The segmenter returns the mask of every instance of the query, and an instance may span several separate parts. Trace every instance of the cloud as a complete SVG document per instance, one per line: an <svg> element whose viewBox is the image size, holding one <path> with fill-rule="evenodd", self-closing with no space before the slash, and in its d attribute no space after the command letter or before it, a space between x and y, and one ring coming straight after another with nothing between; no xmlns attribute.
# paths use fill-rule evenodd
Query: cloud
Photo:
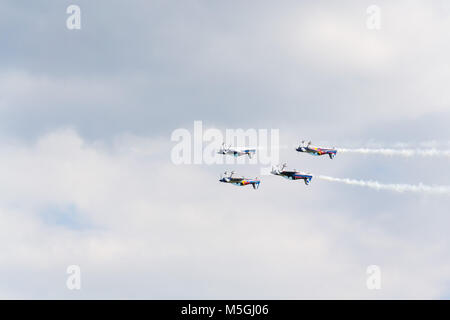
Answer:
<svg viewBox="0 0 450 320"><path fill-rule="evenodd" d="M366 29L366 6L349 2L337 5L287 2L274 9L270 2L261 2L256 13L253 7L241 4L238 11L232 4L199 3L195 5L131 2L125 7L117 2L98 5L82 1L83 29L73 33L65 28L65 6L47 3L45 13L41 6L28 6L22 11L12 2L3 3L5 15L15 17L1 22L15 34L2 51L3 74L2 111L3 127L8 132L28 137L65 125L75 125L82 135L93 139L112 137L119 131L150 135L161 134L199 119L227 127L231 121L241 127L250 123L262 127L272 126L297 128L299 120L304 129L316 134L335 135L357 139L367 129L367 139L372 135L381 124L392 123L393 128L406 123L411 127L416 119L439 112L444 119L450 99L444 87L450 74L445 65L449 48L442 30L448 30L448 21L442 13L443 3L425 4L417 0L399 3L381 2L382 28L378 32ZM420 124L430 135L435 118L421 118ZM297 119L294 125L285 119Z"/></svg>
<svg viewBox="0 0 450 320"><path fill-rule="evenodd" d="M401 235L384 231L381 216L368 219L338 212L324 202L323 198L331 195L327 189L312 185L310 189L294 182L264 179L259 190L219 184L215 175L220 168L171 165L165 157L169 145L164 141L128 135L118 136L111 146L100 141L88 142L71 129L63 129L41 136L34 144L2 142L0 156L1 197L0 206L1 224L2 276L13 280L3 282L1 291L27 298L86 298L99 297L128 298L266 298L437 297L443 292L437 276L427 277L421 274L441 260L446 265L446 245L442 243L429 249L417 239L409 242ZM365 269L375 261L381 266L387 281L383 292L373 293L365 288ZM65 289L65 267L72 264L80 265L83 278L82 289L78 294ZM418 250L425 256L418 266L411 266L408 257ZM424 290L409 292L410 278L421 279L416 285ZM73 219L67 219L66 208L72 208ZM438 272L443 278L449 272L445 268ZM52 215L42 213L50 207Z"/></svg>
<svg viewBox="0 0 450 320"><path fill-rule="evenodd" d="M0 51L0 227L1 238L0 294L6 297L47 298L351 298L425 298L446 297L449 271L447 198L423 194L375 192L364 188L349 188L314 178L311 186L265 176L257 191L217 183L218 174L230 168L223 166L174 166L170 161L170 133L181 126L190 130L194 120L202 120L205 127L281 129L281 144L291 146L280 151L280 161L315 174L371 180L448 185L449 168L443 157L380 157L340 153L335 160L296 154L293 145L304 139L340 146L365 146L376 140L384 146L402 140L410 147L423 140L448 141L448 65L449 41L445 41L449 25L447 1L403 1L396 3L381 1L382 27L376 33L366 29L366 5L350 1L337 4L290 1L275 5L267 0L253 4L226 2L171 3L162 1L96 2L80 0L82 29L73 33L65 28L67 1L20 4L14 1L3 1L0 5L3 16L0 27L7 35ZM380 293L365 289L365 268L373 263L381 266L384 282ZM66 290L66 266L79 263L84 278L81 293ZM260 173L257 166L239 166L237 172L251 176Z"/></svg>

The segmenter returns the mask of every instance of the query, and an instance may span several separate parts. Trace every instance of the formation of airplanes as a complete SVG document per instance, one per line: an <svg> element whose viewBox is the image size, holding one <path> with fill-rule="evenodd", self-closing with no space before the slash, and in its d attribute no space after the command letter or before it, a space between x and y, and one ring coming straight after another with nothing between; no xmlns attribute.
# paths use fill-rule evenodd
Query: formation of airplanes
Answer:
<svg viewBox="0 0 450 320"><path fill-rule="evenodd" d="M291 170L286 170L287 164L285 163L280 166L272 167L271 174L283 177L290 180L303 180L306 185L309 185L313 177L313 174L301 172L295 169ZM229 172L231 173L226 172L220 177L219 181L225 183L230 183L237 186L241 186L252 185L253 189L258 189L261 181L257 178L246 178L242 176L235 176L235 171ZM311 146L311 142L306 143L303 141L295 151L308 153L315 156L328 155L332 160L336 155L338 151L334 148L323 148ZM236 157L246 155L250 158L257 151L254 149L232 149L231 145L227 148L223 142L221 149L217 152L220 154L227 155L232 155Z"/></svg>

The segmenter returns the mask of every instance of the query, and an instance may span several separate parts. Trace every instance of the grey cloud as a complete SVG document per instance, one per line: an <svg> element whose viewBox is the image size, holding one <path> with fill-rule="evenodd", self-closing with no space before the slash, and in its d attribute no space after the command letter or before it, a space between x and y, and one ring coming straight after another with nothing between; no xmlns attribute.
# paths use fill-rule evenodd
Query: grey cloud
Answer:
<svg viewBox="0 0 450 320"><path fill-rule="evenodd" d="M185 3L158 1L77 1L82 10L82 31L70 31L65 28L65 8L73 2L42 1L30 3L2 1L0 26L3 44L0 53L0 177L0 214L2 221L1 294L8 297L69 298L351 298L443 298L448 294L448 197L377 192L315 180L309 187L274 177L265 177L258 192L217 183L217 176L229 166L176 166L170 163L171 131L182 126L192 131L193 120L203 120L205 127L228 128L278 128L286 148L279 159L298 169L342 178L373 179L386 183L419 183L449 185L447 159L403 158L338 154L334 160L295 153L293 146L303 139L340 146L364 146L368 143L393 144L398 142L449 141L448 84L448 12L444 1L429 3L417 1L379 2L383 15L382 29L375 33L365 29L365 5L351 1L331 5L326 2L256 2L200 1ZM69 292L64 286L66 265L79 262L86 274L85 287L80 293ZM386 288L376 294L365 289L365 266L378 263L385 272ZM258 175L260 167L247 165L236 168L244 175ZM73 222L67 219L65 207L73 205L76 210ZM56 208L56 215L41 216L44 209Z"/></svg>

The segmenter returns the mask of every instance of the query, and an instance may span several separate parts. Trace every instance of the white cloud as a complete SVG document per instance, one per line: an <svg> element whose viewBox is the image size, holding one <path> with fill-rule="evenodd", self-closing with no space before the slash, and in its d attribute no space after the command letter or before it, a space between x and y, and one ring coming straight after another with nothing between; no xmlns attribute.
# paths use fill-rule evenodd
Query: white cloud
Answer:
<svg viewBox="0 0 450 320"><path fill-rule="evenodd" d="M309 189L302 185L266 178L258 191L218 183L214 168L171 165L164 156L170 147L162 141L122 135L110 148L98 141L94 143L85 141L74 130L66 129L43 135L32 145L21 143L10 145L3 142L0 154L0 195L2 279L11 279L6 286L3 280L1 290L22 297L46 298L50 297L225 298L345 298L438 297L443 291L441 279L448 275L447 245L443 244L431 248L417 239L405 241L404 236L383 231L379 221L341 213L323 200L332 195L320 185ZM383 290L377 294L365 288L365 268L372 263L380 264L386 279ZM65 288L65 268L71 263L82 267L82 291L76 296ZM74 206L76 217L84 222L81 227L71 228L71 222L59 223L56 217L64 215L64 210L55 209L54 220L42 216L49 206L63 207ZM422 253L419 265L411 264L411 259L418 251ZM420 279L414 285L417 290L411 290L411 279ZM428 277L426 270L433 270Z"/></svg>
<svg viewBox="0 0 450 320"><path fill-rule="evenodd" d="M257 5L214 2L192 4L140 2L102 6L88 1L79 3L87 18L80 33L68 33L57 6L1 4L6 19L0 21L2 28L15 35L1 49L0 98L0 293L1 297L68 298L397 298L432 298L448 296L449 261L448 248L448 197L384 193L342 186L315 179L309 187L273 177L264 177L259 191L217 183L218 174L229 168L221 166L175 166L170 163L169 133L179 126L187 126L197 119L217 128L281 128L282 144L290 145L279 158L293 167L319 174L356 179L375 179L385 183L419 183L448 185L448 164L440 159L401 159L339 154L335 160L297 155L292 147L302 139L329 141L335 147L364 145L369 141L401 141L416 147L415 140L448 141L449 68L448 1L408 1L393 2L381 1L382 19L381 31L366 30L366 5L354 2L305 4L297 1L280 3L261 2ZM66 266L78 263L82 269L82 291L78 293L65 289ZM384 278L381 292L368 291L365 286L367 265L379 264ZM259 167L239 167L243 174L259 172ZM28 30L41 30L32 38Z"/></svg>

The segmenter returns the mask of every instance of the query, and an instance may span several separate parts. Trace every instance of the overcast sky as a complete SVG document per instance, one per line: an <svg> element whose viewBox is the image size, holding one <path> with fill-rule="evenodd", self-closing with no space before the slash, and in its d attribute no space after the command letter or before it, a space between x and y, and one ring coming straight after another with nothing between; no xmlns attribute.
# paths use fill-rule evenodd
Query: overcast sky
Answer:
<svg viewBox="0 0 450 320"><path fill-rule="evenodd" d="M339 153L334 160L295 153L293 146L304 139L339 147L417 148L431 146L448 150L450 141L450 4L446 1L286 1L37 1L1 1L0 8L0 298L126 298L251 299L314 298L450 298L449 194L394 193L313 179L310 185L264 175L259 191L218 183L218 175L227 168L252 177L260 173L259 165L175 165L169 156L175 144L170 138L173 131L183 127L192 132L195 119L203 121L204 128L231 129L277 129L280 133L280 160L294 167L319 175L402 184L450 185L449 157L404 157ZM66 289L66 267L80 265L82 290ZM381 268L382 289L368 291L366 268L373 264ZM81 30L68 30L66 8L73 3L81 8ZM381 10L381 29L368 29L366 8L375 3Z"/></svg>

